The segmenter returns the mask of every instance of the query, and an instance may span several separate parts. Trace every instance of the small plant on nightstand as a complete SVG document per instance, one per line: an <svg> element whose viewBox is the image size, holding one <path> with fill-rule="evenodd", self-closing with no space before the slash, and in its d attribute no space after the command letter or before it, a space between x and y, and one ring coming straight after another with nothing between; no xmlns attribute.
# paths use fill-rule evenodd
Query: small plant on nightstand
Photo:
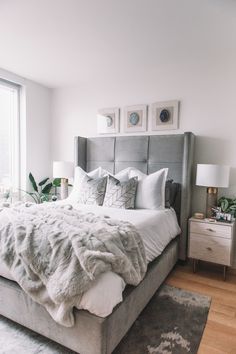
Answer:
<svg viewBox="0 0 236 354"><path fill-rule="evenodd" d="M229 198L222 196L218 201L218 206L221 208L222 212L226 213L230 213L231 214L235 217L236 217L236 198Z"/></svg>

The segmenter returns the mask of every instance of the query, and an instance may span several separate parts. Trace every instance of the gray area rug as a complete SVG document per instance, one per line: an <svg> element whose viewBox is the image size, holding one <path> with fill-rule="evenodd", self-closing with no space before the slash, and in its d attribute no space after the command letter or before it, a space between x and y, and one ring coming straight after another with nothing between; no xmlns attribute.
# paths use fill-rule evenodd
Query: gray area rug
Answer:
<svg viewBox="0 0 236 354"><path fill-rule="evenodd" d="M197 352L206 322L211 300L209 297L189 292L167 285L163 285L161 289L157 292L113 353L116 354L195 354ZM73 352L31 331L0 316L0 353L5 354L72 354Z"/></svg>
<svg viewBox="0 0 236 354"><path fill-rule="evenodd" d="M180 289L167 285L163 285L159 291L154 296L147 306L140 315L128 333L123 339L114 352L114 354L196 354L198 349L207 319L210 306L211 298L205 296Z"/></svg>

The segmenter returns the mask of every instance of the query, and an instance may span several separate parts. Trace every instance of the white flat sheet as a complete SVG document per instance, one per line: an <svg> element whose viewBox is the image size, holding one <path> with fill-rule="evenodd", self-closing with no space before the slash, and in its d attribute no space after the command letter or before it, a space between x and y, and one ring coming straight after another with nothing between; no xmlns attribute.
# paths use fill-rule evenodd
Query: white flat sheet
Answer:
<svg viewBox="0 0 236 354"><path fill-rule="evenodd" d="M142 209L130 210L110 208L96 206L92 206L77 204L72 205L77 209L83 210L88 212L92 212L97 215L106 215L119 220L129 221L136 227L144 243L146 253L147 261L150 262L160 255L169 242L180 233L180 229L178 225L176 215L173 209L150 210ZM80 309L84 309L101 317L105 317L109 315L117 304L122 301L122 293L125 287L125 284L122 278L118 275L112 272L106 272L108 273L101 274L90 289L84 293L80 302L77 306ZM11 280L14 280L7 268L4 264L0 263L0 275Z"/></svg>

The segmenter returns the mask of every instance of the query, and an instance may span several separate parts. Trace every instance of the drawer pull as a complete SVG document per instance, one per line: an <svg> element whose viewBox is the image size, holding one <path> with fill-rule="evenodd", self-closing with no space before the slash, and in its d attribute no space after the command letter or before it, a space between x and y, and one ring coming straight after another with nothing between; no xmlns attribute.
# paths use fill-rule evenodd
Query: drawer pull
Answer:
<svg viewBox="0 0 236 354"><path fill-rule="evenodd" d="M210 247L205 248L210 251L212 251L212 248Z"/></svg>
<svg viewBox="0 0 236 354"><path fill-rule="evenodd" d="M215 230L210 228L207 228L206 230L211 232L215 232Z"/></svg>

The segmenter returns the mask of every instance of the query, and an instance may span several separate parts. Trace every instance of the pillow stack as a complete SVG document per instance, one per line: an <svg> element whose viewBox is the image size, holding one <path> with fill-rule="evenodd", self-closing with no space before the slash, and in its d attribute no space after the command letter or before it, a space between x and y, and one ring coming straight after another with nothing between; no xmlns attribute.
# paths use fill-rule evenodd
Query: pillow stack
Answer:
<svg viewBox="0 0 236 354"><path fill-rule="evenodd" d="M147 175L135 168L127 168L114 175L111 174L100 167L88 173L79 167L75 167L75 174L73 189L67 201L92 205L102 205L106 207L128 209L158 209L167 206L165 202L165 195L166 181L168 172L168 168L161 169L154 173Z"/></svg>

